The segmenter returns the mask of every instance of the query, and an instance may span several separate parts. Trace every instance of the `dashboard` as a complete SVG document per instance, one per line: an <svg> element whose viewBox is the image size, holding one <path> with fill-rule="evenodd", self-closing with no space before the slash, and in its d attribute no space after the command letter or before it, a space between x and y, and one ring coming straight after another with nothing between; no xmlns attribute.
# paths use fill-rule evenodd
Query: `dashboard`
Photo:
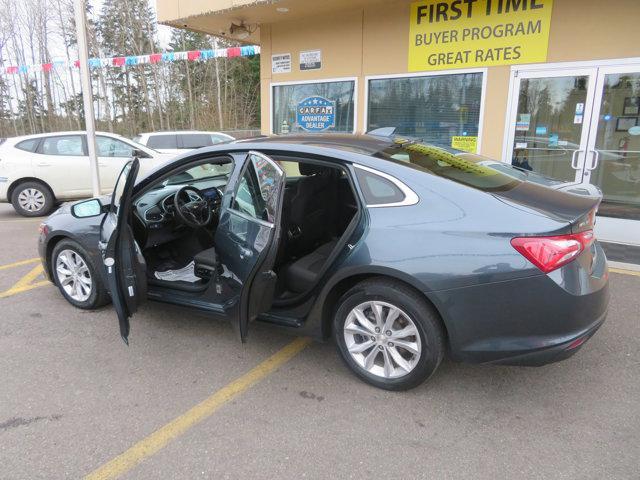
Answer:
<svg viewBox="0 0 640 480"><path fill-rule="evenodd" d="M180 237L184 233L190 231L190 227L185 226L176 214L173 201L176 192L185 186L190 185L200 190L214 211L214 216L217 220L217 212L219 208L227 181L226 176L208 179L198 180L177 184L171 184L150 190L140 197L135 204L134 211L135 216L141 228L138 236L144 236L145 241L141 242L147 247L159 245Z"/></svg>

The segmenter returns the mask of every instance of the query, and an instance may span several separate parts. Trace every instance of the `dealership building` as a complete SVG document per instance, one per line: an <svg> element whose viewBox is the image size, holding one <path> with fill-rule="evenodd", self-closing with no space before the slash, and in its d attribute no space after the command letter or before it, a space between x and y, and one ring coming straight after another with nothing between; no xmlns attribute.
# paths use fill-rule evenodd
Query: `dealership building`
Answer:
<svg viewBox="0 0 640 480"><path fill-rule="evenodd" d="M261 46L261 130L266 134L333 132L360 133L383 127L395 127L397 133L480 154L579 185L588 191L597 187L605 193L597 224L598 236L609 243L608 254L616 260L640 264L640 12L639 0L420 0L157 0L159 22Z"/></svg>

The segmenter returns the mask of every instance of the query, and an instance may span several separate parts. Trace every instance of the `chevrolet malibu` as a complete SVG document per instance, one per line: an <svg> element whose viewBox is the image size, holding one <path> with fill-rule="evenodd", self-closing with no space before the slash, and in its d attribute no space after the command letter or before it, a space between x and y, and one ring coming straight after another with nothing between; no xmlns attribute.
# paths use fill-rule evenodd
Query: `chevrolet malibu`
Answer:
<svg viewBox="0 0 640 480"><path fill-rule="evenodd" d="M608 304L608 273L605 254L594 237L593 224L600 197L568 192L557 182L502 164L497 169L485 158L390 134L273 137L228 143L187 153L136 181L140 161L134 159L124 167L113 195L63 206L42 223L38 248L47 274L73 306L91 310L112 301L122 337L128 343L131 317L145 299L197 309L214 318L230 320L243 342L254 320L320 339L334 339L343 361L361 379L383 389L400 390L417 386L432 375L446 353L459 362L540 365L565 358L576 352L604 322Z"/></svg>

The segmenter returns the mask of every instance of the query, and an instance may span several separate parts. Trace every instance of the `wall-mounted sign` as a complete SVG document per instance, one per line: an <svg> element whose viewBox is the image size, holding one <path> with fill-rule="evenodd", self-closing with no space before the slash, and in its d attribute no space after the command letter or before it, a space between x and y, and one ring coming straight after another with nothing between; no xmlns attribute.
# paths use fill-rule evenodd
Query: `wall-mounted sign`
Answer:
<svg viewBox="0 0 640 480"><path fill-rule="evenodd" d="M291 72L291 56L290 52L285 54L276 54L272 55L272 74L289 73Z"/></svg>
<svg viewBox="0 0 640 480"><path fill-rule="evenodd" d="M336 103L320 96L312 96L304 99L297 104L297 122L300 128L308 132L320 132L335 127L335 109Z"/></svg>
<svg viewBox="0 0 640 480"><path fill-rule="evenodd" d="M546 62L553 0L422 0L410 4L410 30L408 64L408 71L421 71L542 62Z"/></svg>
<svg viewBox="0 0 640 480"><path fill-rule="evenodd" d="M313 50L311 51L306 51L300 52L299 57L299 66L300 70L313 70L320 69L322 64L321 55L321 50Z"/></svg>

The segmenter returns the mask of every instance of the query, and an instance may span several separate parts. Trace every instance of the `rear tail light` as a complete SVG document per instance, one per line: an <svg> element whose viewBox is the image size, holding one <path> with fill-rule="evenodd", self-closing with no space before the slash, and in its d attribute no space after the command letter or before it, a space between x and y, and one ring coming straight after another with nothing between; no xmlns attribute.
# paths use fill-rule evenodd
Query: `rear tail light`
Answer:
<svg viewBox="0 0 640 480"><path fill-rule="evenodd" d="M572 261L585 250L594 242L595 238L592 230L587 230L580 233L556 236L542 237L517 237L512 239L511 243L514 248L544 273L548 273Z"/></svg>

